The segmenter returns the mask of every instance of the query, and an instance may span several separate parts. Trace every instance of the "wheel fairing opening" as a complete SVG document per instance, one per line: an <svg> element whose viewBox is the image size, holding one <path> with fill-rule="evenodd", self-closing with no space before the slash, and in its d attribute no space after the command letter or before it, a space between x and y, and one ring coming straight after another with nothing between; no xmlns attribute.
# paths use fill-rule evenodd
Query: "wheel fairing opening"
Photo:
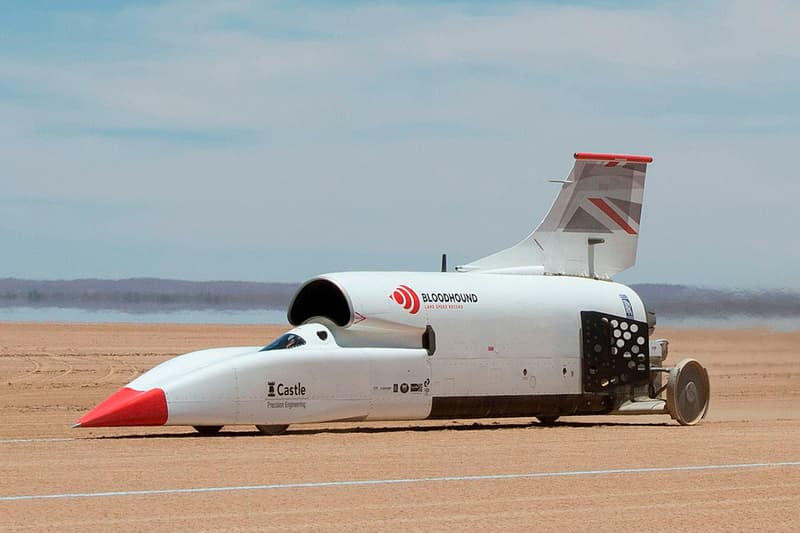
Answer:
<svg viewBox="0 0 800 533"><path fill-rule="evenodd" d="M331 281L323 279L318 279L309 282L300 289L293 299L287 314L289 323L296 326L301 324L309 318L317 316L326 317L340 327L344 327L351 321L352 313L347 298L339 287Z"/></svg>

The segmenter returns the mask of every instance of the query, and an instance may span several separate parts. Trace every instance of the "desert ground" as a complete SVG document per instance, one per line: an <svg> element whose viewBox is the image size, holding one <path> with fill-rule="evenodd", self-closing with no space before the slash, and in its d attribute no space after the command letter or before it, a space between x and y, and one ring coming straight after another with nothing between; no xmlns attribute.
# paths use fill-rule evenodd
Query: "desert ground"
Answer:
<svg viewBox="0 0 800 533"><path fill-rule="evenodd" d="M712 400L708 417L697 427L681 427L665 416L565 418L554 427L543 427L528 419L338 424L293 427L285 436L259 436L252 427L227 427L219 436L203 437L186 428L71 429L71 425L89 409L142 372L173 355L205 347L265 344L287 327L278 325L259 326L0 323L0 530L282 530L542 530L800 530L800 332L775 332L764 329L737 330L661 329L656 333L671 340L668 364L689 356L701 360L711 372Z"/></svg>

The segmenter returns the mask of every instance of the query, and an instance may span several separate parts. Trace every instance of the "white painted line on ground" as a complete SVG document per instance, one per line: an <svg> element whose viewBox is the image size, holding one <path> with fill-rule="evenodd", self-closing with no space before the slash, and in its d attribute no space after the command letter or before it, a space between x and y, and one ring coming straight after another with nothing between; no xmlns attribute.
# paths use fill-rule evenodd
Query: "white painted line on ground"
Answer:
<svg viewBox="0 0 800 533"><path fill-rule="evenodd" d="M35 500L85 498L123 496L141 496L171 494L184 494L241 491L273 490L286 489L340 487L422 483L437 482L502 480L607 475L722 470L787 467L800 467L800 461L791 462L755 463L662 467L572 471L532 473L412 478L317 482L211 487L119 491L10 496L0 496L0 502Z"/></svg>
<svg viewBox="0 0 800 533"><path fill-rule="evenodd" d="M37 442L59 442L80 440L76 438L27 438L25 439L0 439L0 444L28 443Z"/></svg>

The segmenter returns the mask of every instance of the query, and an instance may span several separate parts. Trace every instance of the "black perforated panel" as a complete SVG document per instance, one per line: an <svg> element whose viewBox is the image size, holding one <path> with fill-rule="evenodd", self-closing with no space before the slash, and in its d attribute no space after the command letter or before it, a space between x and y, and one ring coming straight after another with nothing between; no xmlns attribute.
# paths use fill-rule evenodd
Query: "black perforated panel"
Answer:
<svg viewBox="0 0 800 533"><path fill-rule="evenodd" d="M581 311L583 355L583 387L585 392L606 392L623 385L636 385L648 382L650 370L648 328L647 323L599 312Z"/></svg>

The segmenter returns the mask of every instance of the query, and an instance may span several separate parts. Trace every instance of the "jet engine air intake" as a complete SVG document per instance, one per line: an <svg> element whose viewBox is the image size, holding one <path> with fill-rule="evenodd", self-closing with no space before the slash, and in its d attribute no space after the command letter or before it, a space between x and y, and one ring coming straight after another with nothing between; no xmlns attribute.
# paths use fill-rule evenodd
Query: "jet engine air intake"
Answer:
<svg viewBox="0 0 800 533"><path fill-rule="evenodd" d="M326 279L315 279L302 286L294 297L288 309L287 316L289 323L295 326L302 324L311 317L326 317L340 327L345 327L350 323L352 316L352 311L347 298L339 286Z"/></svg>

